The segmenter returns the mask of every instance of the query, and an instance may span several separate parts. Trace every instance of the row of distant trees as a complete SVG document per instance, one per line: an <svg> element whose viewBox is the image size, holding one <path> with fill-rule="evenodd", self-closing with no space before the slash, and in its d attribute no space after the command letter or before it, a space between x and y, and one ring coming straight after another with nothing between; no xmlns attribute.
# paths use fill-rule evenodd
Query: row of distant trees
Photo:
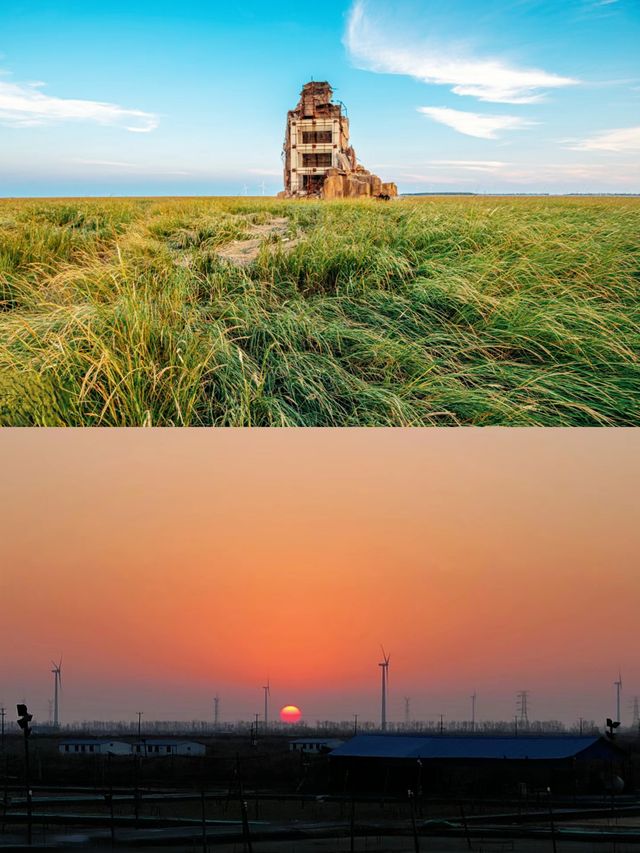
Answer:
<svg viewBox="0 0 640 853"><path fill-rule="evenodd" d="M529 721L480 721L473 724L469 721L415 721L407 723L387 722L386 731L392 733L461 734L573 734L596 735L604 729L592 720L583 720L569 725L557 720ZM144 720L140 731L144 735L183 735L244 734L265 735L264 721L240 721L220 723L217 727L210 721L197 720L189 721L158 721ZM380 731L379 723L372 721L349 720L345 721L318 720L313 723L302 721L296 724L284 724L274 720L269 722L268 731L273 734L286 734L291 735L315 733L319 736L350 736L356 733L370 733ZM85 721L66 724L55 730L51 725L39 725L36 730L43 733L56 731L60 733L116 734L130 736L138 736L138 720L132 721Z"/></svg>

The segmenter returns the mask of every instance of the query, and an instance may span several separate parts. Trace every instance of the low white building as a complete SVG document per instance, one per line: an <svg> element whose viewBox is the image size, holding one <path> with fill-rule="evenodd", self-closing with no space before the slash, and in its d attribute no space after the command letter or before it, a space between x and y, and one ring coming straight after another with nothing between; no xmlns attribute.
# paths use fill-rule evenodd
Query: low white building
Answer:
<svg viewBox="0 0 640 853"><path fill-rule="evenodd" d="M197 742L171 738L147 738L131 745L131 752L142 756L153 757L181 756L185 757L201 756L205 755L206 749L205 745Z"/></svg>
<svg viewBox="0 0 640 853"><path fill-rule="evenodd" d="M341 745L345 742L339 739L323 738L313 738L300 738L290 742L290 751L295 751L318 754L327 753Z"/></svg>
<svg viewBox="0 0 640 853"><path fill-rule="evenodd" d="M129 755L131 752L131 745L124 742L102 739L73 738L61 741L58 746L59 753L66 755L87 755L94 754Z"/></svg>

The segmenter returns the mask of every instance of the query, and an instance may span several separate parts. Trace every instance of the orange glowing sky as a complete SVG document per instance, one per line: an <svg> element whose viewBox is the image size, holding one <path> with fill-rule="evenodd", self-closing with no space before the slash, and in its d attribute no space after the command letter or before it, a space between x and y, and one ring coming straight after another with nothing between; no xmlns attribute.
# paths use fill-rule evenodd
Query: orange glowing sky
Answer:
<svg viewBox="0 0 640 853"><path fill-rule="evenodd" d="M640 430L457 430L172 430L1 431L0 436L0 644L0 702L9 707L25 698L43 718L51 691L50 658L64 655L62 719L128 719L140 708L148 719L209 719L214 693L219 693L222 719L249 718L262 709L262 685L270 678L273 713L285 703L299 704L307 720L377 719L380 642L391 653L389 719L403 719L404 696L411 696L414 718L468 719L469 694L478 691L478 718L512 718L517 690L530 689L531 717L599 720L614 711L614 682L620 665L624 680L623 720L640 685L635 624L640 591L638 487L640 480Z"/></svg>

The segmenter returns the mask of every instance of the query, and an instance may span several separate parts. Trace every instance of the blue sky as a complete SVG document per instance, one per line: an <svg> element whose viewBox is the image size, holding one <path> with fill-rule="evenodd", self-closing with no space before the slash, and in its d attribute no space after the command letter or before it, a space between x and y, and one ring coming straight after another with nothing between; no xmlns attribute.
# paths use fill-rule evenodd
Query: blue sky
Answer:
<svg viewBox="0 0 640 853"><path fill-rule="evenodd" d="M240 5L190 0L178 4L164 0L65 0L18 1L0 7L0 195L272 194L282 187L280 153L287 110L295 105L302 84L310 79L329 79L350 112L353 142L361 162L405 191L640 192L640 0L464 0L405 2L326 0L321 5L250 0Z"/></svg>

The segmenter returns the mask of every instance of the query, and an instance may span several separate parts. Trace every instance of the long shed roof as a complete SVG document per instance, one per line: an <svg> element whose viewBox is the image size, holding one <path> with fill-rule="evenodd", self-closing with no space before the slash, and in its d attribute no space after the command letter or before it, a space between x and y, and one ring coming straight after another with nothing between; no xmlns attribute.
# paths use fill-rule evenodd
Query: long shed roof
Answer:
<svg viewBox="0 0 640 853"><path fill-rule="evenodd" d="M574 757L586 751L604 756L611 754L612 745L598 737L562 736L501 736L497 737L475 736L415 736L393 735L357 735L331 752L332 757L384 758L391 759L478 759L482 760L499 759L521 760L528 759L560 760Z"/></svg>

